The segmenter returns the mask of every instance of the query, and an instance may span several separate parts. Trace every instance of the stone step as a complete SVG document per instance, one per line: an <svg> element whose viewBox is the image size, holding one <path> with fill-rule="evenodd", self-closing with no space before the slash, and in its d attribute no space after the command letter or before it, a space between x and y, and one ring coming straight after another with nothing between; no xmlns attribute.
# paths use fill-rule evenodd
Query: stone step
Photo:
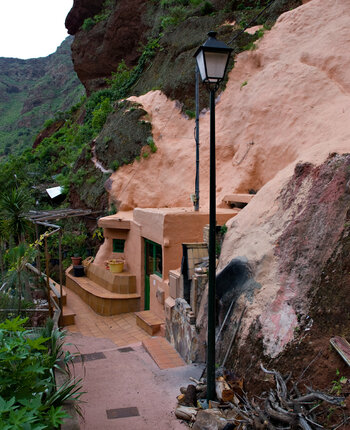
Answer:
<svg viewBox="0 0 350 430"><path fill-rule="evenodd" d="M76 315L73 310L71 310L68 306L64 305L63 308L62 322L63 326L74 325L75 323L75 315Z"/></svg>
<svg viewBox="0 0 350 430"><path fill-rule="evenodd" d="M86 276L82 277L74 277L72 269L66 272L66 287L70 289L80 296L84 302L88 304L96 313L106 316L138 311L140 307L140 295L135 293L125 294L111 292L100 285L94 282Z"/></svg>
<svg viewBox="0 0 350 430"><path fill-rule="evenodd" d="M184 361L175 349L165 338L156 336L142 341L143 346L153 359L156 363L160 369L173 368L183 366L186 364Z"/></svg>
<svg viewBox="0 0 350 430"><path fill-rule="evenodd" d="M137 325L145 331L150 335L152 336L158 332L160 331L161 327L164 323L164 321L162 320L156 315L151 311L147 311L135 312L136 320Z"/></svg>
<svg viewBox="0 0 350 430"><path fill-rule="evenodd" d="M254 194L242 194L236 193L238 194L234 194L226 195L223 199L223 201L228 204L233 204L239 206L237 207L241 207L242 204L248 204L254 196Z"/></svg>

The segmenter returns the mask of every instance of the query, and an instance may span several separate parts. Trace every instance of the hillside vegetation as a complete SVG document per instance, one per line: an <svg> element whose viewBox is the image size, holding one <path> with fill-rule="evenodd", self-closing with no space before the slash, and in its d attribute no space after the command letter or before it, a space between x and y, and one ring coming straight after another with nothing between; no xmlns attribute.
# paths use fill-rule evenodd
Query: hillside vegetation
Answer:
<svg viewBox="0 0 350 430"><path fill-rule="evenodd" d="M84 91L73 69L70 47L73 37L68 37L55 52L47 57L24 60L13 58L0 58L0 157L4 159L11 154L18 155L33 144L35 137L47 119L55 115L59 116L61 111L66 111L82 97Z"/></svg>

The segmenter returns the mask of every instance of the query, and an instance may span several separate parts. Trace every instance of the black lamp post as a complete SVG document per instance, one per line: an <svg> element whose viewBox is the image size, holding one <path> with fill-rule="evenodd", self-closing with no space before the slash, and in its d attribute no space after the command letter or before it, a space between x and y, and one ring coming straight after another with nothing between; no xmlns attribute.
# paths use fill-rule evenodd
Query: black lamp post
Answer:
<svg viewBox="0 0 350 430"><path fill-rule="evenodd" d="M216 319L215 315L216 285L216 172L215 149L215 93L219 86L219 84L224 78L232 49L223 42L216 39L216 32L212 31L208 33L209 39L196 51L195 56L202 81L206 85L210 92L210 192L209 221L209 276L208 299L208 327L207 350L207 400L215 400L215 335Z"/></svg>

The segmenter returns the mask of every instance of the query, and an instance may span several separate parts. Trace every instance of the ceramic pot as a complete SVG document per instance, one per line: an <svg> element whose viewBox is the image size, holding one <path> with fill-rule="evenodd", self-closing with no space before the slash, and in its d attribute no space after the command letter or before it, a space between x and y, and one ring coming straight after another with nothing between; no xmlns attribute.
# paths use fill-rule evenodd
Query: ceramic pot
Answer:
<svg viewBox="0 0 350 430"><path fill-rule="evenodd" d="M124 267L124 263L123 261L119 261L113 260L108 262L109 268L111 273L120 273L122 272Z"/></svg>

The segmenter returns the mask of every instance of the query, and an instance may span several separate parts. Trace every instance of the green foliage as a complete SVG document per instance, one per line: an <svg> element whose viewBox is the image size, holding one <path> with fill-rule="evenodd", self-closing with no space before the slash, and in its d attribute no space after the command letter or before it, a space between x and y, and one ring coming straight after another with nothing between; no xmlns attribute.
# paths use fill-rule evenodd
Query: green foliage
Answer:
<svg viewBox="0 0 350 430"><path fill-rule="evenodd" d="M91 176L87 178L86 182L89 186L90 185L94 184L97 180L98 179L94 176Z"/></svg>
<svg viewBox="0 0 350 430"><path fill-rule="evenodd" d="M106 82L114 92L118 92L119 90L125 86L130 79L132 73L132 69L129 69L126 64L124 60L122 60L118 67L117 71L112 73L112 77L110 79L106 79Z"/></svg>
<svg viewBox="0 0 350 430"><path fill-rule="evenodd" d="M196 113L194 111L190 110L185 110L185 114L191 119L194 119L196 117Z"/></svg>
<svg viewBox="0 0 350 430"><path fill-rule="evenodd" d="M244 81L240 86L240 90L241 89L248 84L248 81Z"/></svg>
<svg viewBox="0 0 350 430"><path fill-rule="evenodd" d="M100 227L98 227L94 230L93 235L93 239L96 239L101 242L104 240L103 229Z"/></svg>
<svg viewBox="0 0 350 430"><path fill-rule="evenodd" d="M215 9L211 2L207 1L205 1L201 7L201 14L204 15L208 15L215 11Z"/></svg>
<svg viewBox="0 0 350 430"><path fill-rule="evenodd" d="M167 16L163 17L161 21L161 26L164 30L165 29L171 26L175 26L182 22L186 19L187 15L186 7L182 6L175 6L171 8L170 8Z"/></svg>
<svg viewBox="0 0 350 430"><path fill-rule="evenodd" d="M112 161L110 165L110 169L114 170L112 171L117 171L119 169L120 165L119 161L115 160L113 161Z"/></svg>
<svg viewBox="0 0 350 430"><path fill-rule="evenodd" d="M43 127L44 128L48 128L54 123L54 119L49 119L45 121Z"/></svg>
<svg viewBox="0 0 350 430"><path fill-rule="evenodd" d="M14 241L17 243L24 239L25 234L29 227L29 223L25 216L31 204L31 199L27 192L22 188L14 188L5 192L0 195L0 213L7 221L7 225L10 234Z"/></svg>
<svg viewBox="0 0 350 430"><path fill-rule="evenodd" d="M69 380L56 390L53 368L57 366L58 361L62 356L62 334L54 330L46 338L41 334L26 330L24 326L27 320L18 317L0 324L0 422L4 425L1 429L36 429L59 428L67 414L62 410L62 403L68 399L78 401L82 395L81 388L81 381Z"/></svg>
<svg viewBox="0 0 350 430"><path fill-rule="evenodd" d="M113 109L109 98L104 98L97 108L96 107L92 113L92 119L91 124L95 132L99 132L102 128L106 121L109 114L112 110Z"/></svg>
<svg viewBox="0 0 350 430"><path fill-rule="evenodd" d="M227 233L228 229L228 227L226 225L225 223L222 227L221 225L220 234L223 236Z"/></svg>
<svg viewBox="0 0 350 430"><path fill-rule="evenodd" d="M161 19L161 26L163 30L171 29L187 19L189 16L208 15L214 12L215 8L211 2L207 0L161 0L160 5L166 13Z"/></svg>
<svg viewBox="0 0 350 430"><path fill-rule="evenodd" d="M83 23L81 28L83 29L81 30L87 31L91 30L98 22L100 22L104 21L108 19L112 11L113 5L114 7L115 1L113 0L106 0L103 5L102 11L92 17L86 18Z"/></svg>
<svg viewBox="0 0 350 430"><path fill-rule="evenodd" d="M96 23L94 19L90 17L85 19L82 25L82 29L85 31L88 31L92 29Z"/></svg>
<svg viewBox="0 0 350 430"><path fill-rule="evenodd" d="M154 142L153 138L150 135L147 139L147 143L150 148L151 152L152 153L153 153L157 152L157 148L158 149L155 143Z"/></svg>
<svg viewBox="0 0 350 430"><path fill-rule="evenodd" d="M338 396L342 393L343 387L343 385L347 383L347 378L344 376L340 376L340 373L338 369L337 368L336 373L337 379L336 379L332 381L332 385L331 392L333 392Z"/></svg>

